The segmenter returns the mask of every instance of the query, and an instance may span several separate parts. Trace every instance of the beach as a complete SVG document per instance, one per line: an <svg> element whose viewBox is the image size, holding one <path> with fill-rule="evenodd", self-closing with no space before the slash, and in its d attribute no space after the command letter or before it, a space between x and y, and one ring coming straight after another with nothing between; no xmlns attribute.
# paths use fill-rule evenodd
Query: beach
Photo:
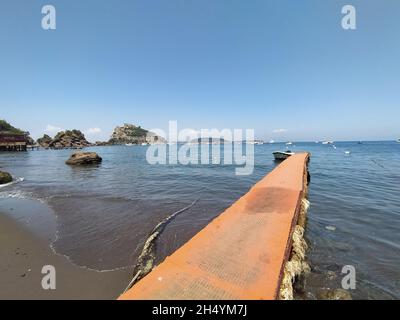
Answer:
<svg viewBox="0 0 400 320"><path fill-rule="evenodd" d="M51 239L46 239L29 230L28 221L21 218L17 221L10 216L14 214L21 215L21 210L26 210L33 200L25 201L13 201L9 202L8 210L0 210L0 299L115 299L123 290L130 278L129 270L124 269L104 272L100 272L75 265L64 256L56 253L51 249L50 244ZM42 269L46 265L51 265L55 267L56 273L56 290L44 290L41 284L43 276ZM43 204L42 209L47 210Z"/></svg>

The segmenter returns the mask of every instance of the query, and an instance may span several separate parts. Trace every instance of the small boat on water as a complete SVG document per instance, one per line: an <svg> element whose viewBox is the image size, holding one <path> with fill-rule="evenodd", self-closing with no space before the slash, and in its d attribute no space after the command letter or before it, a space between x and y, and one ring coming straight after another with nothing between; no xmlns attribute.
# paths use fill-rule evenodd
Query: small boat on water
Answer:
<svg viewBox="0 0 400 320"><path fill-rule="evenodd" d="M146 142L140 144L143 146L147 146L148 144L149 143L144 143Z"/></svg>
<svg viewBox="0 0 400 320"><path fill-rule="evenodd" d="M125 146L133 146L133 144L131 143L126 143Z"/></svg>
<svg viewBox="0 0 400 320"><path fill-rule="evenodd" d="M279 151L273 152L274 157L276 161L282 161L286 159L292 155L296 154L295 153L290 151L291 150L286 150L288 151Z"/></svg>
<svg viewBox="0 0 400 320"><path fill-rule="evenodd" d="M276 142L272 139L268 142L271 144L275 143Z"/></svg>
<svg viewBox="0 0 400 320"><path fill-rule="evenodd" d="M333 141L326 141L322 142L323 145L332 144L335 142Z"/></svg>
<svg viewBox="0 0 400 320"><path fill-rule="evenodd" d="M292 145L294 143L291 142L287 142L286 145Z"/></svg>

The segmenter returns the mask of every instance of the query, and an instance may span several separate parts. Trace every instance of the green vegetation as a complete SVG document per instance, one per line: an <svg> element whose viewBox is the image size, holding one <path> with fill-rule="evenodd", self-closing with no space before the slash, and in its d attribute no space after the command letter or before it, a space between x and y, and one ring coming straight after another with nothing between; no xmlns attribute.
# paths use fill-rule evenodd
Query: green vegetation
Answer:
<svg viewBox="0 0 400 320"><path fill-rule="evenodd" d="M84 137L83 133L79 130L73 129L74 130L69 130L58 132L54 138L55 141L58 140L64 136L71 137L84 138Z"/></svg>
<svg viewBox="0 0 400 320"><path fill-rule="evenodd" d="M0 133L15 134L24 134L24 131L20 130L21 129L16 128L11 125L6 121L4 120L0 120Z"/></svg>
<svg viewBox="0 0 400 320"><path fill-rule="evenodd" d="M129 135L133 137L142 137L147 135L148 130L145 130L139 126L137 127L129 128Z"/></svg>
<svg viewBox="0 0 400 320"><path fill-rule="evenodd" d="M50 144L52 140L52 138L46 134L45 133L43 137L38 139L37 142L39 145L46 144Z"/></svg>

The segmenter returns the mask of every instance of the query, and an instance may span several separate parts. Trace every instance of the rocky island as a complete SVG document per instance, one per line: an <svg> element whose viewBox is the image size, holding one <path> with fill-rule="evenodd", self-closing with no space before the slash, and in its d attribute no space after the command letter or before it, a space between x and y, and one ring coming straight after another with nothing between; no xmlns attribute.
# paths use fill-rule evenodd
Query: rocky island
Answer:
<svg viewBox="0 0 400 320"><path fill-rule="evenodd" d="M144 143L149 144L162 143L166 143L166 140L162 137L158 136L154 133L145 129L141 128L140 126L136 126L132 124L125 124L122 126L117 126L114 131L108 143L112 145L125 144L142 144Z"/></svg>
<svg viewBox="0 0 400 320"><path fill-rule="evenodd" d="M52 138L45 134L43 137L38 139L37 142L42 148L49 149L55 149L72 148L77 149L91 146L92 144L87 141L83 133L79 130L73 129L75 130L69 130L58 132L54 138Z"/></svg>

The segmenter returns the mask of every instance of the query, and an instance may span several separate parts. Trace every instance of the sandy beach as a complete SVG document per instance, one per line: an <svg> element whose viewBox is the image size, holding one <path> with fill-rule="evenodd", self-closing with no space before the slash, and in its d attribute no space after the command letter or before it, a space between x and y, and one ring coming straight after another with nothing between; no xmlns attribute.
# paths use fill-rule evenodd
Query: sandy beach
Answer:
<svg viewBox="0 0 400 320"><path fill-rule="evenodd" d="M0 216L0 299L115 299L124 289L130 278L130 271L126 269L102 272L91 270L77 266L61 255L57 254L51 249L49 240L44 233L36 234L33 230L38 228L37 224L40 223L40 219L32 223L22 217L23 211L27 204L44 208L43 204L38 204L31 200L11 200L1 199ZM44 290L41 285L43 274L41 273L43 265L53 265L56 270L56 290Z"/></svg>

